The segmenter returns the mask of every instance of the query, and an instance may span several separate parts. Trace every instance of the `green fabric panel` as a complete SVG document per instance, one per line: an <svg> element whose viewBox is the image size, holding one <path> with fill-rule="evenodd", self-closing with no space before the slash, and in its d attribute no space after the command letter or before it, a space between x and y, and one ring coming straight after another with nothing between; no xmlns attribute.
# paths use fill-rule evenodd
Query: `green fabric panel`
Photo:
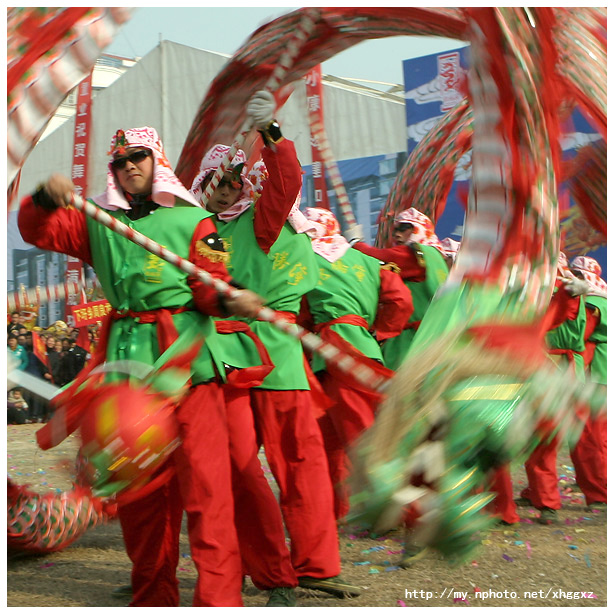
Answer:
<svg viewBox="0 0 614 614"><path fill-rule="evenodd" d="M431 246L418 244L411 244L411 248L416 252L418 259L423 261L426 271L426 279L422 282L405 282L411 293L414 310L408 322L422 321L435 293L447 277L449 270L445 259L437 249ZM385 366L394 370L398 369L407 356L417 331L416 329L405 329L401 334L385 341L382 346L382 352Z"/></svg>
<svg viewBox="0 0 614 614"><path fill-rule="evenodd" d="M590 341L595 342L595 350L594 355L589 367L589 371L591 380L600 384L607 385L607 298L592 296L586 296L586 303L591 305L599 309L600 321L595 330L589 338Z"/></svg>
<svg viewBox="0 0 614 614"><path fill-rule="evenodd" d="M410 318L409 322L419 321L423 318L434 294L447 277L449 272L445 259L437 249L431 246L418 244L415 243L410 246L417 255L419 260L423 260L426 271L426 279L421 282L405 282L411 292L414 310Z"/></svg>
<svg viewBox="0 0 614 614"><path fill-rule="evenodd" d="M346 315L357 315L365 319L371 328L377 314L380 288L380 265L379 261L358 251L349 249L344 255L333 263L316 254L316 259L319 269L319 280L315 287L307 295L310 311L316 324L327 322ZM350 324L336 324L331 326L331 330L337 333L367 357L382 361L382 355L379 345L366 328ZM314 372L325 369L325 360L316 353L312 360L312 368Z"/></svg>
<svg viewBox="0 0 614 614"><path fill-rule="evenodd" d="M310 390L304 367L304 355L301 342L278 329L269 322L261 322L255 321L250 324L251 328L264 344L270 356L275 368L265 379L259 388L278 390Z"/></svg>
<svg viewBox="0 0 614 614"><path fill-rule="evenodd" d="M227 334L217 334L216 338L217 340L217 356L227 365L237 368L244 368L262 364L261 358L253 341L243 333L231 333Z"/></svg>
<svg viewBox="0 0 614 614"><path fill-rule="evenodd" d="M230 256L228 267L231 274L238 283L266 298L267 306L276 311L285 311L298 314L302 296L316 285L318 278L318 270L310 239L305 234L297 234L287 222L267 255L262 251L256 240L254 232L254 206L227 224L215 219L218 231ZM260 388L282 390L309 389L304 367L304 357L301 343L267 322L250 322L251 328L260 338L271 356L275 368L265 379ZM247 354L238 359L250 364Z"/></svg>
<svg viewBox="0 0 614 614"><path fill-rule="evenodd" d="M266 298L271 274L271 267L268 257L259 247L256 240L253 227L254 219L254 208L252 207L233 220L226 223L214 218L218 233L224 244L225 249L229 256L227 267L233 279L243 286Z"/></svg>
<svg viewBox="0 0 614 614"><path fill-rule="evenodd" d="M272 264L272 269L266 296L268 306L277 311L287 311L298 314L302 296L314 288L318 281L319 271L309 237L304 234L297 234L287 221L277 240L272 246L268 257Z"/></svg>
<svg viewBox="0 0 614 614"><path fill-rule="evenodd" d="M584 301L584 297L581 295L578 315L576 319L572 320L567 320L557 327L546 334L546 342L549 347L555 349L569 349L575 352L583 352L585 348L584 340L586 325L586 314Z"/></svg>
<svg viewBox="0 0 614 614"><path fill-rule="evenodd" d="M176 267L88 217L87 224L94 267L106 298L114 308L121 310L148 311L161 308L194 307L191 290L187 282L187 275ZM193 234L199 222L211 215L204 210L179 201L175 208L160 207L147 216L135 221L130 220L123 210L109 211L110 215L187 260ZM132 318L124 318L112 323L107 360L136 360L151 365L160 356L155 324L139 324ZM199 355L193 362L193 384L215 377L214 362L220 372L224 372L221 361L217 356L216 347L217 336L211 318L195 310L173 315L173 321L180 335L187 326L196 325L207 341Z"/></svg>

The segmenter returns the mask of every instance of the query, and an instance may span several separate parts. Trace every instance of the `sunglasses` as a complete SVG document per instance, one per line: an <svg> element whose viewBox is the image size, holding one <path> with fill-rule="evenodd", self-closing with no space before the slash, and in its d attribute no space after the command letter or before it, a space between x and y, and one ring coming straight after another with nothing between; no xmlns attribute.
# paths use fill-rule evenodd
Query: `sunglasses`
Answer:
<svg viewBox="0 0 614 614"><path fill-rule="evenodd" d="M139 150L127 156L120 157L115 159L111 161L111 165L114 170L120 170L124 169L129 161L134 164L138 164L144 160L153 153L149 150Z"/></svg>

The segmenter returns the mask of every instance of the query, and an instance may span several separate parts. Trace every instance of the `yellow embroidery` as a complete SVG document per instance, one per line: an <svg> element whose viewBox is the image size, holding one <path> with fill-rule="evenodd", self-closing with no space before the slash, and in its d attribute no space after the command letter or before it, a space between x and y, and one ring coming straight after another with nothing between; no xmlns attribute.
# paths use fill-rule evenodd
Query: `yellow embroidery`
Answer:
<svg viewBox="0 0 614 614"><path fill-rule="evenodd" d="M295 280L292 282L287 282L291 285L298 285L302 279L304 279L307 274L308 268L300 263L296 263L292 268L289 273L289 277Z"/></svg>
<svg viewBox="0 0 614 614"><path fill-rule="evenodd" d="M344 274L348 272L349 267L343 263L344 262L340 259L335 261L335 262L331 264L331 268L339 272Z"/></svg>
<svg viewBox="0 0 614 614"><path fill-rule="evenodd" d="M278 252L274 254L273 259L274 259L273 270L280 270L291 265L288 261L288 257L289 253L287 252L282 252L280 253Z"/></svg>
<svg viewBox="0 0 614 614"><path fill-rule="evenodd" d="M319 278L318 285L322 285L322 281L325 281L331 277L330 273L328 273L325 269L321 268L319 268Z"/></svg>
<svg viewBox="0 0 614 614"><path fill-rule="evenodd" d="M229 259L229 255L227 252L223 252L216 250L214 250L201 240L196 241L196 249L198 254L206 258L215 263L220 262L227 263Z"/></svg>
<svg viewBox="0 0 614 614"><path fill-rule="evenodd" d="M233 251L232 242L232 237L220 237L221 240L224 246L225 251L229 254L229 258Z"/></svg>
<svg viewBox="0 0 614 614"><path fill-rule="evenodd" d="M362 282L364 278L366 273L366 269L361 265L354 265L352 268L356 276L360 282Z"/></svg>
<svg viewBox="0 0 614 614"><path fill-rule="evenodd" d="M400 268L397 264L393 262L390 262L385 264L381 265L381 269L390 271L394 273L398 274L402 273Z"/></svg>
<svg viewBox="0 0 614 614"><path fill-rule="evenodd" d="M440 284L444 282L445 281L447 277L447 273L444 271L440 269L436 271L436 275L437 279L440 283Z"/></svg>
<svg viewBox="0 0 614 614"><path fill-rule="evenodd" d="M144 272L145 280L150 283L162 283L162 270L166 262L154 254L148 254L145 261Z"/></svg>

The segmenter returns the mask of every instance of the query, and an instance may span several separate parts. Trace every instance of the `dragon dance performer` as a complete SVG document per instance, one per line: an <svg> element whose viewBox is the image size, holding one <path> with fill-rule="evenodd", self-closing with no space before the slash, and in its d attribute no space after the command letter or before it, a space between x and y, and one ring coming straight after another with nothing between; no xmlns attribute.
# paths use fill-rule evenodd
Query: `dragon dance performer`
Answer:
<svg viewBox="0 0 614 614"><path fill-rule="evenodd" d="M397 370L409 352L412 341L429 304L436 291L446 278L449 271L439 240L434 231L434 226L429 217L412 207L403 211L396 217L393 238L394 246L390 248L380 248L372 247L364 243L354 227L347 230L344 234L354 248L368 255L383 261L396 264L403 280L411 291L414 309L405 329L400 335L387 340L385 334L377 337L385 340L382 347L385 364L390 369Z"/></svg>
<svg viewBox="0 0 614 614"><path fill-rule="evenodd" d="M384 368L380 347L370 332L374 329L391 334L400 334L413 309L410 293L398 274L386 269L378 260L350 248L348 241L340 234L340 226L333 213L326 209L307 208L304 215L313 228L309 232L319 271L319 282L304 296L302 314L313 324L308 327L324 339L344 346L349 354L377 370L382 370L390 376L394 373ZM343 518L349 510L347 486L343 483L349 474L349 462L346 450L373 422L381 396L328 365L321 356L315 354L312 359L312 369L319 379L325 392L335 403L318 420L322 433L328 459L330 476L335 490L335 515L337 519Z"/></svg>
<svg viewBox="0 0 614 614"><path fill-rule="evenodd" d="M301 344L265 321L250 320L249 325L264 344L275 366L259 387L251 388L250 400L259 441L263 444L270 467L280 489L280 506L291 541L291 561L300 586L324 591L340 596L360 594L360 589L344 582L340 577L340 560L333 506L333 495L322 438L312 407L312 393ZM242 182L245 186L244 154L240 151L225 176L225 184L218 187L207 203L206 208L215 214L216 227L229 255L228 267L237 282L265 297L268 306L290 322L296 322L302 295L314 287L317 281L315 257L307 236L296 231L286 220L301 190L301 171L292 142L283 138L279 125L273 121L275 103L272 94L259 90L246 107L265 143L261 153L268 175L259 199L241 198ZM199 198L221 160L230 148L218 144L208 151L192 184L192 192ZM244 530L256 533L258 524L247 509L236 521L244 525ZM252 544L260 537L252 534Z"/></svg>
<svg viewBox="0 0 614 614"><path fill-rule="evenodd" d="M182 442L162 471L131 500L120 503L118 512L128 555L132 562L132 606L179 606L177 574L179 539L183 510L187 512L190 547L198 574L193 603L200 606L241 606L241 563L234 524L227 425L221 387L224 369L216 353L216 334L211 316L254 315L261 306L261 299L247 290L226 297L69 206L73 186L69 179L55 174L33 194L22 201L18 222L23 238L39 248L69 254L93 265L103 290L112 307L95 356L86 372L104 360L135 360L152 365L182 332L195 328L204 333L206 341L193 363L190 393L175 411ZM224 281L232 281L223 263L223 252L210 215L201 208L173 173L156 131L152 127L118 130L112 139L106 191L92 201L118 219ZM44 450L59 442L54 440L57 415L38 434L39 443ZM63 426L67 435L77 427L78 419L70 416ZM204 245L214 246L209 250L198 249Z"/></svg>
<svg viewBox="0 0 614 614"><path fill-rule="evenodd" d="M587 378L601 385L607 386L607 284L601 277L601 267L595 259L584 256L580 256L571 261L570 268L573 274L588 284L588 288L585 297L586 317L584 361L588 369ZM607 505L607 422L606 417L592 419L590 415L575 447L570 451L576 474L576 481L585 496L587 505L590 509L597 508L605 509Z"/></svg>
<svg viewBox="0 0 614 614"><path fill-rule="evenodd" d="M519 499L514 502L511 478L507 467L499 469L495 474L492 489L498 493L493 505L504 524L513 524L519 521L515 504L533 506L541 512L537 522L544 524L558 523L558 510L562 506L558 489L557 456L560 442L558 437L552 437L550 430L552 425L545 424L540 427L542 439L525 463L528 481L528 487L523 490ZM543 339L541 344L543 352L563 361L564 366L573 365L574 372L579 381L584 381L584 362L582 358L585 317L582 308L587 287L570 272L567 257L560 251L557 271L559 276L546 314L539 329L538 336Z"/></svg>

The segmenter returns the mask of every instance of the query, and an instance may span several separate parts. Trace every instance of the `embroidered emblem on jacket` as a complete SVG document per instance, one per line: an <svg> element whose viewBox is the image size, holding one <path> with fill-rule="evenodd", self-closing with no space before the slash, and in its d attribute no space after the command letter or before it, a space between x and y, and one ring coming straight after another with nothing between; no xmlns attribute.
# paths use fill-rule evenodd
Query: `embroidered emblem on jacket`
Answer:
<svg viewBox="0 0 614 614"><path fill-rule="evenodd" d="M197 253L213 262L220 262L227 263L229 259L229 254L225 252L224 245L220 237L216 233L212 233L201 239L196 242L196 247Z"/></svg>

